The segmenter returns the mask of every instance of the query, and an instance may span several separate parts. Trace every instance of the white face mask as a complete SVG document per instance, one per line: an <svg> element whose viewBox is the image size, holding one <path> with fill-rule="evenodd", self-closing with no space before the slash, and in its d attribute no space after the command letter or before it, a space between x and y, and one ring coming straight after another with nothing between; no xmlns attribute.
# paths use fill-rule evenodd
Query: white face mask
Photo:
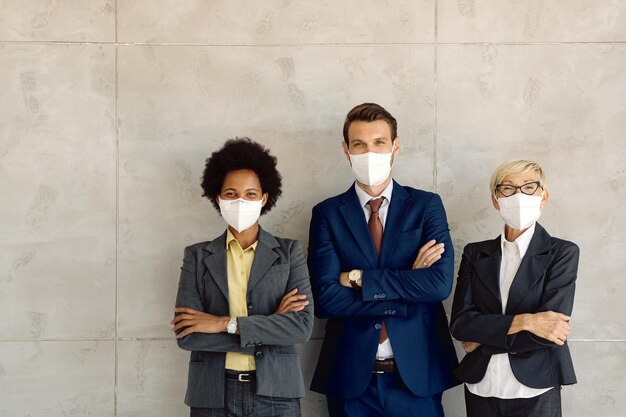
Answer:
<svg viewBox="0 0 626 417"><path fill-rule="evenodd" d="M229 200L223 200L218 197L220 212L222 216L228 225L234 228L237 232L241 232L249 228L257 222L260 216L263 200L247 200L243 199Z"/></svg>
<svg viewBox="0 0 626 417"><path fill-rule="evenodd" d="M369 152L361 154L349 154L352 170L360 183L370 186L374 186L382 184L388 177L392 170L391 160L395 147L395 141L390 153L381 153Z"/></svg>
<svg viewBox="0 0 626 417"><path fill-rule="evenodd" d="M531 196L521 193L517 193L512 196L506 197L502 197L497 199L500 209L499 211L502 218L507 225L517 230L523 230L529 227L538 220L541 214L541 206L542 196Z"/></svg>

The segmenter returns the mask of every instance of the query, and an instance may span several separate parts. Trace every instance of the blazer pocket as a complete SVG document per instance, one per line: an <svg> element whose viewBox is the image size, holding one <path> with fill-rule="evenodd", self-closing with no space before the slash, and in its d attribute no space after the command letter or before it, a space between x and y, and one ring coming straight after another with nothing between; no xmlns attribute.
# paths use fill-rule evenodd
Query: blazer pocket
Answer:
<svg viewBox="0 0 626 417"><path fill-rule="evenodd" d="M422 236L422 228L418 228L418 229L408 231L400 233L397 241L400 242L410 240L420 240Z"/></svg>
<svg viewBox="0 0 626 417"><path fill-rule="evenodd" d="M188 378L187 387L186 402L196 405L206 399L203 397L204 391L203 387L206 382L206 378L204 374L204 362L189 362Z"/></svg>

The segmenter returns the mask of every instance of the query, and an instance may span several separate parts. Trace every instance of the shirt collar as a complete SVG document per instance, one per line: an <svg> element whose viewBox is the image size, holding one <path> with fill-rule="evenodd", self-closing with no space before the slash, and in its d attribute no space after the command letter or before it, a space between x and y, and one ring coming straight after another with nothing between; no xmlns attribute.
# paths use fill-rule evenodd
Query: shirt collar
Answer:
<svg viewBox="0 0 626 417"><path fill-rule="evenodd" d="M226 249L229 251L231 242L235 241L237 245L241 248L241 247L229 228L227 228L226 241ZM251 250L250 249L255 251L258 243L258 240L251 245L243 251Z"/></svg>
<svg viewBox="0 0 626 417"><path fill-rule="evenodd" d="M391 180L387 187L386 187L378 197L374 197L368 194L360 188L356 182L354 184L355 190L360 203L361 207L365 207L370 200L380 197L384 197L385 199L382 204L382 206L389 204L392 196L393 186L393 180Z"/></svg>
<svg viewBox="0 0 626 417"><path fill-rule="evenodd" d="M513 242L508 243L514 243L519 248L520 259L523 258L528 249L531 240L535 230L536 222L527 229ZM501 250L504 254L504 245L506 240L505 235L505 231L501 235Z"/></svg>

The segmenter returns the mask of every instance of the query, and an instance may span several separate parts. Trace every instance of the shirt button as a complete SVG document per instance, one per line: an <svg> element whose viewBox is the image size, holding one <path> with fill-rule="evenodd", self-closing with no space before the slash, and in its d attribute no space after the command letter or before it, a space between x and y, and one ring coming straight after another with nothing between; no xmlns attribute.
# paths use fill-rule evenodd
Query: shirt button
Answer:
<svg viewBox="0 0 626 417"><path fill-rule="evenodd" d="M382 325L380 323L376 323L374 326L375 331L376 330L380 330L382 329Z"/></svg>

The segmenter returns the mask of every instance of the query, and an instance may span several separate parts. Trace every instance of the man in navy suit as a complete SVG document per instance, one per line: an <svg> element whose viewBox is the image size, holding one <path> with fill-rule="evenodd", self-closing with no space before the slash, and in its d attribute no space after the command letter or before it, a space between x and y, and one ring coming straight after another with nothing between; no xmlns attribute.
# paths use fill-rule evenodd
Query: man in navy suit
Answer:
<svg viewBox="0 0 626 417"><path fill-rule="evenodd" d="M347 115L343 130L343 148L357 181L344 193L321 202L313 208L309 240L309 266L313 287L317 318L327 318L326 332L311 389L327 395L329 416L409 416L442 417L441 397L443 391L457 384L452 372L457 363L442 302L450 295L453 281L454 256L446 216L440 197L436 194L400 185L392 180L391 168L400 148L396 119L378 104L364 103L352 109Z"/></svg>

